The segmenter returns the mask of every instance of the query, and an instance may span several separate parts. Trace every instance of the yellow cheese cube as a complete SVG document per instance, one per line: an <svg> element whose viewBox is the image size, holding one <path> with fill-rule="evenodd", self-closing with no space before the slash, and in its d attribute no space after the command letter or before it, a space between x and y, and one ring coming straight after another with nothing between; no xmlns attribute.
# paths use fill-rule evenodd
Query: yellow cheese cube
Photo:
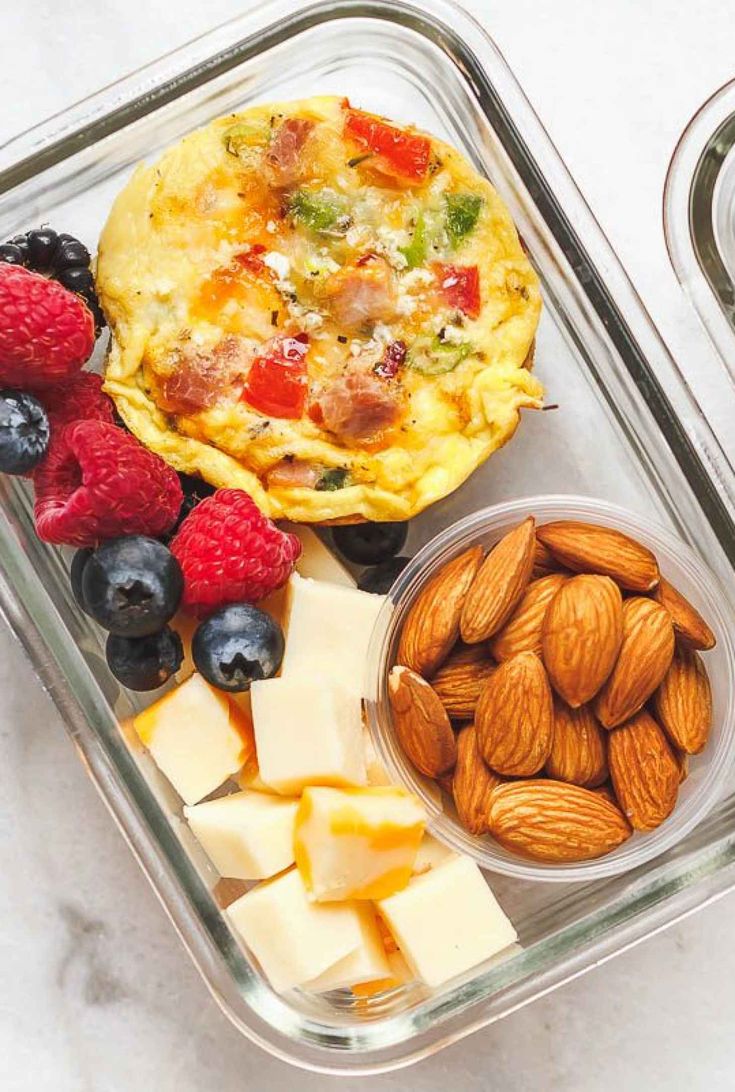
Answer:
<svg viewBox="0 0 735 1092"><path fill-rule="evenodd" d="M360 946L329 968L316 978L305 984L304 988L316 993L339 989L349 988L353 985L388 977L390 973L389 963L384 950L374 910L368 903L359 904L358 911L362 940Z"/></svg>
<svg viewBox="0 0 735 1092"><path fill-rule="evenodd" d="M385 597L342 586L308 579L293 575L289 581L286 649L281 668L281 676L314 679L338 679L341 685L360 699L364 696L368 647L376 619Z"/></svg>
<svg viewBox="0 0 735 1092"><path fill-rule="evenodd" d="M254 756L254 740L252 726L246 714L224 693L213 688L199 674L194 674L175 689L170 691L134 719L134 726L141 741L149 750L155 762L187 805L195 804L215 790Z"/></svg>
<svg viewBox="0 0 735 1092"><path fill-rule="evenodd" d="M348 790L328 788L306 787L296 817L294 838L296 862L308 891L319 901L381 898L401 889L410 879L415 858L425 827L426 815L419 801L404 789L397 787L374 787Z"/></svg>
<svg viewBox="0 0 735 1092"><path fill-rule="evenodd" d="M274 790L287 795L296 795L308 784L343 785L364 784L366 779L362 738L360 699L338 685L301 677L296 679L278 678L254 682L251 688L252 709L259 770L262 780Z"/></svg>
<svg viewBox="0 0 735 1092"><path fill-rule="evenodd" d="M500 907L476 864L467 856L454 856L421 875L414 877L403 890L377 903L377 908L394 936L404 957L414 973L429 986L435 987L489 959L517 940L516 930Z"/></svg>
<svg viewBox="0 0 735 1092"><path fill-rule="evenodd" d="M350 572L322 541L314 530L303 524L294 524L287 521L280 524L282 530L295 534L301 543L302 552L296 563L297 572L303 577L354 588L357 584Z"/></svg>
<svg viewBox="0 0 735 1092"><path fill-rule="evenodd" d="M298 801L259 792L243 791L185 808L184 813L193 832L222 877L251 880L268 878L289 867L294 861L293 835L295 818Z"/></svg>
<svg viewBox="0 0 735 1092"><path fill-rule="evenodd" d="M228 907L226 913L233 926L260 963L273 988L280 992L313 980L359 947L363 941L362 924L358 905L350 903L324 905L311 902L297 870L293 869L252 889Z"/></svg>

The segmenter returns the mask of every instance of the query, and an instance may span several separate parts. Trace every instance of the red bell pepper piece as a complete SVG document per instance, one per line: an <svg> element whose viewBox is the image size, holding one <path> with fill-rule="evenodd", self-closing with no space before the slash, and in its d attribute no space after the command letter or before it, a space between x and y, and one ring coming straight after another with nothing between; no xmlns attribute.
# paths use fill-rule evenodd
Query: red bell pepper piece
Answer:
<svg viewBox="0 0 735 1092"><path fill-rule="evenodd" d="M390 125L378 117L362 111L349 109L346 116L344 130L346 135L367 152L371 152L379 161L374 164L386 173L410 181L420 182L426 177L431 153L431 143L428 138Z"/></svg>
<svg viewBox="0 0 735 1092"><path fill-rule="evenodd" d="M438 263L433 263L433 268L438 281L439 289L443 298L449 306L460 310L471 319L478 318L481 308L479 273L477 266L460 266L448 263Z"/></svg>
<svg viewBox="0 0 735 1092"><path fill-rule="evenodd" d="M308 335L303 333L293 337L277 337L268 342L262 355L256 357L251 366L241 397L253 408L267 416L288 419L298 419L303 415L307 394L307 372L305 358L308 347Z"/></svg>
<svg viewBox="0 0 735 1092"><path fill-rule="evenodd" d="M394 378L405 361L407 350L406 344L401 340L396 340L388 344L385 349L382 359L374 366L373 371L382 378Z"/></svg>

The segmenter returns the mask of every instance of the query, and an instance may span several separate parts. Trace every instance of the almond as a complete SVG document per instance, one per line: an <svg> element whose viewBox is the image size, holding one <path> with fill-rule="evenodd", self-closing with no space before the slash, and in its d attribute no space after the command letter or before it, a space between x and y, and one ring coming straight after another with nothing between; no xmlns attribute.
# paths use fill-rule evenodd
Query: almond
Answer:
<svg viewBox="0 0 735 1092"><path fill-rule="evenodd" d="M552 684L561 697L574 709L593 699L612 671L620 650L623 633L623 604L619 587L610 577L595 575L579 575L568 580L561 586L548 607L542 624L542 656Z"/></svg>
<svg viewBox="0 0 735 1092"><path fill-rule="evenodd" d="M389 677L389 694L397 738L407 757L419 771L429 777L436 778L452 769L456 761L457 753L456 741L447 715L441 702L429 684L420 676L405 666L394 666Z"/></svg>
<svg viewBox="0 0 735 1092"><path fill-rule="evenodd" d="M488 765L498 773L510 776L529 776L541 770L548 757L552 745L553 713L551 689L541 660L534 653L524 652L498 666L486 683L477 705L475 719L480 751Z"/></svg>
<svg viewBox="0 0 735 1092"><path fill-rule="evenodd" d="M487 767L479 751L475 725L467 725L460 732L457 738L457 761L454 772L453 783L453 797L460 822L473 836L487 833L490 795L496 786L501 784L501 779Z"/></svg>
<svg viewBox="0 0 735 1092"><path fill-rule="evenodd" d="M399 644L398 661L423 676L430 676L439 666L457 641L461 614L464 600L483 558L483 548L477 545L448 562L422 590L411 607L404 623Z"/></svg>
<svg viewBox="0 0 735 1092"><path fill-rule="evenodd" d="M563 567L556 559L549 549L536 538L534 545L534 562L532 572L532 579L536 579L557 572L562 571Z"/></svg>
<svg viewBox="0 0 735 1092"><path fill-rule="evenodd" d="M689 648L705 651L713 648L716 643L715 635L699 613L685 597L671 584L662 576L653 597L667 609L672 617L675 632L680 643Z"/></svg>
<svg viewBox="0 0 735 1092"><path fill-rule="evenodd" d="M538 528L537 537L546 546L561 565L574 571L607 575L626 590L643 592L650 591L658 584L660 575L655 555L646 547L619 531L574 520L563 520L550 523Z"/></svg>
<svg viewBox="0 0 735 1092"><path fill-rule="evenodd" d="M594 788L602 784L608 777L606 734L599 724L588 706L572 709L557 697L554 702L554 725L552 747L544 769L551 779L569 782L588 788Z"/></svg>
<svg viewBox="0 0 735 1092"><path fill-rule="evenodd" d="M549 604L567 578L562 573L553 573L529 583L518 605L509 620L490 642L490 651L496 660L501 661L509 659L520 652L529 651L541 654L541 631L544 618Z"/></svg>
<svg viewBox="0 0 735 1092"><path fill-rule="evenodd" d="M535 538L533 517L529 517L499 540L485 559L476 574L463 605L460 624L460 632L465 643L472 644L485 640L500 629L510 617L518 603L529 581L533 564Z"/></svg>
<svg viewBox="0 0 735 1092"><path fill-rule="evenodd" d="M657 717L673 745L687 754L699 754L707 743L712 723L712 697L710 684L706 669L699 655L692 650L681 648L675 654L668 671L654 697L654 705Z"/></svg>
<svg viewBox="0 0 735 1092"><path fill-rule="evenodd" d="M615 667L596 699L595 712L603 727L612 728L633 717L661 683L672 661L675 643L672 621L666 609L652 599L633 597L623 603L623 640Z"/></svg>
<svg viewBox="0 0 735 1092"><path fill-rule="evenodd" d="M616 796L610 780L607 780L604 784L595 788L591 791L605 799L617 808L618 804Z"/></svg>
<svg viewBox="0 0 735 1092"><path fill-rule="evenodd" d="M468 720L473 718L479 695L494 666L482 645L459 646L442 665L431 681L432 688L439 697L449 717L461 720Z"/></svg>
<svg viewBox="0 0 735 1092"><path fill-rule="evenodd" d="M680 768L661 728L649 714L643 711L627 723L611 732L608 747L608 758L613 786L623 812L637 831L650 831L659 826L671 813L676 803L680 778Z"/></svg>
<svg viewBox="0 0 735 1092"><path fill-rule="evenodd" d="M683 783L687 778L689 774L689 756L686 752L680 751L672 747L672 752L679 768L679 784Z"/></svg>
<svg viewBox="0 0 735 1092"><path fill-rule="evenodd" d="M438 786L451 797L453 794L453 772L451 771L440 776L435 779Z"/></svg>
<svg viewBox="0 0 735 1092"><path fill-rule="evenodd" d="M489 829L493 837L504 847L532 859L551 862L570 862L594 859L614 850L630 836L631 829L620 810L600 793L564 782L552 780L521 780L500 785L492 792L489 811Z"/></svg>

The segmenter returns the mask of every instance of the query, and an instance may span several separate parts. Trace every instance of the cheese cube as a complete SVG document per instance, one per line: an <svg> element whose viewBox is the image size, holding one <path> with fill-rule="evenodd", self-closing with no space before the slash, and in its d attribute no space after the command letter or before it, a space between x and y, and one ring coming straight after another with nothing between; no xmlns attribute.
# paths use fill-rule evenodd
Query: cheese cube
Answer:
<svg viewBox="0 0 735 1092"><path fill-rule="evenodd" d="M215 790L254 756L255 747L252 726L247 716L227 695L211 686L196 672L175 689L170 691L134 719L134 726L141 741L149 750L155 762L187 805L195 804Z"/></svg>
<svg viewBox="0 0 735 1092"><path fill-rule="evenodd" d="M295 818L298 801L258 792L243 791L185 808L184 813L193 832L222 877L250 880L269 878L289 867L294 861L293 835Z"/></svg>
<svg viewBox="0 0 735 1092"><path fill-rule="evenodd" d="M293 869L248 892L229 906L226 913L233 926L259 961L273 988L280 992L313 980L359 947L363 941L362 923L357 904L349 903L324 905L311 902L297 870Z"/></svg>
<svg viewBox="0 0 735 1092"><path fill-rule="evenodd" d="M308 784L343 785L364 784L366 779L362 738L361 708L359 698L335 684L301 677L296 679L283 677L255 682L251 688L253 718L259 769L262 780L274 790L287 795L296 795Z"/></svg>
<svg viewBox="0 0 735 1092"><path fill-rule="evenodd" d="M455 856L422 875L414 877L403 890L377 903L377 907L395 938L405 959L416 975L431 987L435 987L487 960L517 940L516 931L500 907L476 864L467 856Z"/></svg>
<svg viewBox="0 0 735 1092"><path fill-rule="evenodd" d="M257 762L253 762L245 765L241 771L236 775L235 780L241 789L255 792L271 794L274 790L262 780Z"/></svg>
<svg viewBox="0 0 735 1092"><path fill-rule="evenodd" d="M348 570L312 529L305 525L282 522L280 528L295 535L301 542L302 552L296 563L297 572L303 577L353 588L356 588L356 581Z"/></svg>
<svg viewBox="0 0 735 1092"><path fill-rule="evenodd" d="M413 867L414 874L420 875L439 865L450 858L458 855L427 833L425 834L419 847Z"/></svg>
<svg viewBox="0 0 735 1092"><path fill-rule="evenodd" d="M425 826L426 815L419 801L404 789L397 787L374 787L348 790L329 788L307 787L304 791L295 822L294 839L296 862L307 889L320 901L381 898L401 889L408 883Z"/></svg>
<svg viewBox="0 0 735 1092"><path fill-rule="evenodd" d="M286 648L281 668L281 676L330 682L335 679L358 698L364 697L368 647L377 616L384 602L385 597L338 585L307 579L294 575L289 582Z"/></svg>
<svg viewBox="0 0 735 1092"><path fill-rule="evenodd" d="M399 951L386 953L389 971L387 976L365 982L355 982L351 988L353 993L359 998L368 998L380 993L408 984L415 981L415 976Z"/></svg>
<svg viewBox="0 0 735 1092"><path fill-rule="evenodd" d="M390 974L390 968L377 926L375 912L370 904L360 904L357 911L359 917L362 939L360 946L329 968L316 978L305 984L305 988L313 992L326 992L332 990L349 988L354 985L374 980L387 978Z"/></svg>

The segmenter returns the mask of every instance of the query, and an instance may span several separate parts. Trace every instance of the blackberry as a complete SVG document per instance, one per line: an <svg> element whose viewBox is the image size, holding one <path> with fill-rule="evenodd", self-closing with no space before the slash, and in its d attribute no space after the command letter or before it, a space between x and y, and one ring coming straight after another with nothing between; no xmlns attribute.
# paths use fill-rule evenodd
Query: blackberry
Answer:
<svg viewBox="0 0 735 1092"><path fill-rule="evenodd" d="M57 232L49 228L32 229L27 234L30 268L41 273L51 273L53 266L53 262L58 240Z"/></svg>
<svg viewBox="0 0 735 1092"><path fill-rule="evenodd" d="M25 265L25 256L23 250L19 246L12 242L8 242L0 245L0 261L6 264Z"/></svg>

